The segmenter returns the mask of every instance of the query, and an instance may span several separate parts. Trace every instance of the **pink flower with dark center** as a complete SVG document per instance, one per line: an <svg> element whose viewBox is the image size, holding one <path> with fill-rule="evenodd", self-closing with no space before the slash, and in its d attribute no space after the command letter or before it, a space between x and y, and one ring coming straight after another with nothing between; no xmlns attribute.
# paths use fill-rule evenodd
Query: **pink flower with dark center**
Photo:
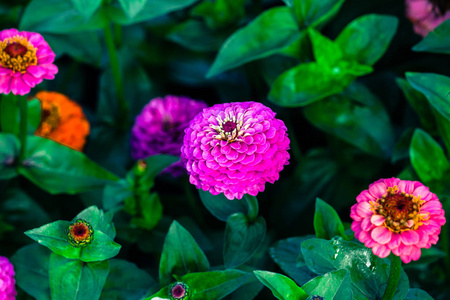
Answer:
<svg viewBox="0 0 450 300"><path fill-rule="evenodd" d="M7 94L11 92L16 95L24 95L29 93L31 88L42 82L45 79L54 79L55 75L59 70L53 63L55 55L47 43L40 34L31 32L22 31L20 32L16 29L7 29L0 32L0 93Z"/></svg>
<svg viewBox="0 0 450 300"><path fill-rule="evenodd" d="M381 179L370 185L368 190L363 191L356 197L357 203L352 206L350 216L354 220L351 226L356 238L370 248L374 254L382 258L386 257L392 252L401 258L404 263L408 263L412 260L417 261L420 257L422 248L428 248L437 243L441 227L446 221L442 205L436 195L430 192L428 187L417 181L408 181L395 178Z"/></svg>
<svg viewBox="0 0 450 300"><path fill-rule="evenodd" d="M169 286L169 298L172 300L188 300L190 297L190 290L189 286L182 282L175 282Z"/></svg>
<svg viewBox="0 0 450 300"><path fill-rule="evenodd" d="M450 18L450 5L449 1L445 0L406 0L406 14L408 18L413 23L414 27L414 31L418 34L424 37L431 31L432 31L444 21Z"/></svg>
<svg viewBox="0 0 450 300"><path fill-rule="evenodd" d="M185 129L194 116L208 106L203 102L188 98L169 95L163 98L155 98L148 103L137 117L134 125L132 129L131 144L131 152L133 159L137 160L145 158L152 155L161 154L165 154L181 156L181 147L183 143L183 134ZM185 173L184 165L180 162L175 163L165 170L175 176Z"/></svg>
<svg viewBox="0 0 450 300"><path fill-rule="evenodd" d="M274 183L279 177L279 172L288 164L289 156L289 140L286 127L283 121L275 118L275 113L269 108L260 103L254 102L235 102L233 103L217 104L212 107L205 109L192 120L185 132L182 150L182 158L185 163L192 184L214 195L222 193L230 200L235 198L241 199L245 193L255 196L260 192L264 191L266 182Z"/></svg>
<svg viewBox="0 0 450 300"><path fill-rule="evenodd" d="M15 280L14 278L15 274L13 266L10 262L7 257L0 256L0 300L14 300L17 293L15 289Z"/></svg>

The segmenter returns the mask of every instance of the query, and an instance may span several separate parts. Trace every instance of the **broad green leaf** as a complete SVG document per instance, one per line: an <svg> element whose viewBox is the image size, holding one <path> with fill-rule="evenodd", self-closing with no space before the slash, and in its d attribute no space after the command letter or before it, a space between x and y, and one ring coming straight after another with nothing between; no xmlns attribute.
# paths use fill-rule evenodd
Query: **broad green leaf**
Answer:
<svg viewBox="0 0 450 300"><path fill-rule="evenodd" d="M149 189L153 186L153 182L155 178L159 173L172 164L178 161L180 158L173 155L169 155L162 154L158 155L154 155L147 158L145 160L147 166L144 173L141 178L141 182L140 186L145 189ZM151 182L151 184L148 183Z"/></svg>
<svg viewBox="0 0 450 300"><path fill-rule="evenodd" d="M450 120L446 118L440 113L435 109L433 109L433 114L435 118L438 130L440 135L443 140L447 150L447 153L450 153Z"/></svg>
<svg viewBox="0 0 450 300"><path fill-rule="evenodd" d="M75 7L71 1L49 0L32 0L26 7L19 26L20 30L24 30L42 33L42 32L53 33L70 33L79 31L94 30L102 28L108 24L109 22L105 16L103 10L98 10L87 23L84 16Z"/></svg>
<svg viewBox="0 0 450 300"><path fill-rule="evenodd" d="M309 295L301 288L291 279L283 275L271 272L265 271L254 271L254 273L259 280L267 287L271 290L273 294L277 299L284 300L288 300L292 299L303 300L307 299Z"/></svg>
<svg viewBox="0 0 450 300"><path fill-rule="evenodd" d="M308 106L304 110L304 115L313 125L344 140L370 154L381 157L388 156L392 150L394 141L393 130L386 111L381 102L362 86L354 83L341 95L337 95ZM377 124L376 128L372 124ZM327 110L326 114L322 113Z"/></svg>
<svg viewBox="0 0 450 300"><path fill-rule="evenodd" d="M51 252L50 250L37 244L32 244L21 248L10 258L14 266L16 283L19 287L38 300L51 300L49 278L49 260Z"/></svg>
<svg viewBox="0 0 450 300"><path fill-rule="evenodd" d="M112 239L115 239L116 231L114 225L112 222L113 214L111 213L104 213L104 211L99 209L95 206L91 206L81 211L77 216L72 219L75 221L78 219L82 219L88 222L96 231L101 231Z"/></svg>
<svg viewBox="0 0 450 300"><path fill-rule="evenodd" d="M226 37L220 33L212 32L203 22L196 20L188 20L175 26L169 33L166 37L170 40L187 48L194 51L218 51Z"/></svg>
<svg viewBox="0 0 450 300"><path fill-rule="evenodd" d="M440 180L443 176L445 172L449 170L450 164L441 147L427 132L417 128L413 135L410 148L410 154L411 162L417 174L422 181L427 183L433 180Z"/></svg>
<svg viewBox="0 0 450 300"><path fill-rule="evenodd" d="M344 241L340 238L332 240L316 239L311 239L304 241L301 245L301 250L307 266L314 272L319 275L323 275L329 272L341 269L347 269L350 273L352 284L353 299L357 300L382 298L389 277L390 263L390 259L382 259L374 255L370 249L359 243ZM399 283L395 295L396 299L403 299L406 295L409 289L409 285L407 275L402 270Z"/></svg>
<svg viewBox="0 0 450 300"><path fill-rule="evenodd" d="M311 0L291 0L291 4L293 1L294 8L298 22L301 27L315 27L324 25L332 18L336 15L341 7L345 0L323 0L319 1Z"/></svg>
<svg viewBox="0 0 450 300"><path fill-rule="evenodd" d="M39 100L35 98L33 98L28 101L27 102L28 109L27 110L28 113L27 118L28 118L27 123L27 132L28 134L32 134L36 131L39 126L41 119L41 105Z"/></svg>
<svg viewBox="0 0 450 300"><path fill-rule="evenodd" d="M332 206L331 206L319 198L316 198L315 210L314 219L314 227L317 238L330 239L336 236L346 237L343 224L339 216Z"/></svg>
<svg viewBox="0 0 450 300"><path fill-rule="evenodd" d="M134 263L119 259L113 259L109 261L110 263L110 268L108 276L101 295L100 300L122 299L131 300L138 300L142 299L148 289L157 283L146 272L140 269Z"/></svg>
<svg viewBox="0 0 450 300"><path fill-rule="evenodd" d="M27 134L34 134L39 125L41 117L41 106L39 100L35 99L25 100L27 96L16 96L11 93L7 95L3 95L0 104L0 119L1 129L3 133L11 133L19 137L20 129L20 111L19 104L20 98L18 97L23 97L27 104Z"/></svg>
<svg viewBox="0 0 450 300"><path fill-rule="evenodd" d="M229 296L228 295L227 299L232 300L251 299L255 299L256 297L261 291L264 287L264 285L259 281L255 275L251 275L253 276L248 277L247 281L243 284L237 289ZM248 272L250 273L256 270L255 268L248 266L244 265L240 267L241 272L242 271Z"/></svg>
<svg viewBox="0 0 450 300"><path fill-rule="evenodd" d="M106 184L117 180L118 178L89 159L84 154L57 143L51 140L35 136L29 136L23 165L19 167L19 172L41 188L53 194L64 193L75 194L81 192L103 187Z"/></svg>
<svg viewBox="0 0 450 300"><path fill-rule="evenodd" d="M14 134L2 133L0 131L0 179L9 179L14 177L18 174L15 165L14 167L15 162L18 158L20 150L20 143L16 136L12 135Z"/></svg>
<svg viewBox="0 0 450 300"><path fill-rule="evenodd" d="M322 276L318 276L307 283L302 287L304 291L311 295L320 295L323 299L336 300L353 300L352 294L350 272L345 269L338 270L327 273Z"/></svg>
<svg viewBox="0 0 450 300"><path fill-rule="evenodd" d="M258 217L254 222L250 222L243 213L236 213L228 217L225 231L224 246L224 263L226 268L233 268L241 265L251 258L261 245L264 240L266 232L266 223L263 217Z"/></svg>
<svg viewBox="0 0 450 300"><path fill-rule="evenodd" d="M83 248L81 248L80 255L79 259L84 262L90 262L103 261L111 258L116 256L119 252L122 246L115 242L107 235L102 232L97 230L98 231L94 231L94 239L91 244Z"/></svg>
<svg viewBox="0 0 450 300"><path fill-rule="evenodd" d="M364 65L372 65L381 58L387 49L397 29L398 21L395 17L385 15L369 14L357 18L347 25L339 35L335 41L344 53L344 58L348 60L355 61Z"/></svg>
<svg viewBox="0 0 450 300"><path fill-rule="evenodd" d="M430 73L417 73L409 72L405 74L407 80L411 85L412 87L424 94L432 106L441 114L448 120L450 121L450 78L442 75Z"/></svg>
<svg viewBox="0 0 450 300"><path fill-rule="evenodd" d="M118 181L108 185L104 188L103 195L102 200L103 198L103 206L106 211L114 210L113 211L120 209L124 204L125 199L133 197L134 195L132 188L127 180L122 179Z"/></svg>
<svg viewBox="0 0 450 300"><path fill-rule="evenodd" d="M174 280L173 275L181 276L191 272L196 272L209 271L210 265L205 255L189 232L181 226L178 222L174 221L170 227L165 239L160 261L159 276L160 283L162 286L170 283Z"/></svg>
<svg viewBox="0 0 450 300"><path fill-rule="evenodd" d="M218 195L212 195L210 192L199 189L199 194L202 202L207 209L218 219L222 221L227 221L228 217L235 213L247 213L248 209L244 201L240 200L228 200L222 193Z"/></svg>
<svg viewBox="0 0 450 300"><path fill-rule="evenodd" d="M238 270L228 269L223 271L216 271L196 273L190 273L182 277L182 281L193 288L193 295L192 300L220 300L244 284L248 280L251 275L252 274Z"/></svg>
<svg viewBox="0 0 450 300"><path fill-rule="evenodd" d="M231 25L238 20L243 18L245 15L245 9L244 5L247 0L236 0L232 1L226 0L216 0L212 2L210 1L204 1L202 2L192 9L191 14L194 16L202 17L205 21L206 25L213 30Z"/></svg>
<svg viewBox="0 0 450 300"><path fill-rule="evenodd" d="M308 32L313 48L314 56L317 63L322 65L333 66L341 60L342 60L343 54L339 46L316 30L312 29L309 29Z"/></svg>
<svg viewBox="0 0 450 300"><path fill-rule="evenodd" d="M102 4L102 0L71 0L74 6L83 17L86 22L90 20L90 19L94 13L100 6Z"/></svg>
<svg viewBox="0 0 450 300"><path fill-rule="evenodd" d="M420 92L412 87L407 81L401 78L396 79L397 84L401 89L406 98L414 110L418 115L420 119L421 124L425 129L429 129L434 128L435 122L432 110L428 101L424 95Z"/></svg>
<svg viewBox="0 0 450 300"><path fill-rule="evenodd" d="M109 272L109 261L84 263L79 260L74 260L65 258L54 253L50 255L49 271L52 300L81 300L90 299L94 300L99 298Z"/></svg>
<svg viewBox="0 0 450 300"><path fill-rule="evenodd" d="M199 0L147 0L142 8L138 12L134 17L130 18L127 15L119 4L114 2L106 7L105 10L109 18L112 22L117 23L123 25L129 25L145 21L147 21L174 11L180 10L189 6L193 4ZM134 0L137 1L143 1L141 0Z"/></svg>
<svg viewBox="0 0 450 300"><path fill-rule="evenodd" d="M265 11L246 26L233 33L223 44L213 64L207 74L207 77L211 77L226 71L240 66L248 62L271 55L289 45L300 37L300 33L293 15L290 8L286 7L276 7Z"/></svg>
<svg viewBox="0 0 450 300"><path fill-rule="evenodd" d="M312 235L308 235L301 237L293 237L283 240L281 240L274 244L269 250L270 255L275 262L282 270L300 286L304 284L308 281L316 276L316 274L310 271L304 262L302 254L300 250L302 241L315 237Z"/></svg>
<svg viewBox="0 0 450 300"><path fill-rule="evenodd" d="M122 8L128 17L129 19L133 19L144 7L147 1L153 1L151 0L119 0L119 2Z"/></svg>
<svg viewBox="0 0 450 300"><path fill-rule="evenodd" d="M405 299L403 300L433 300L434 298L429 295L426 291L416 288L412 288L414 289L410 289Z"/></svg>
<svg viewBox="0 0 450 300"><path fill-rule="evenodd" d="M413 51L419 51L438 53L450 54L450 20L446 20L437 27L432 31L427 34L421 41L412 48Z"/></svg>

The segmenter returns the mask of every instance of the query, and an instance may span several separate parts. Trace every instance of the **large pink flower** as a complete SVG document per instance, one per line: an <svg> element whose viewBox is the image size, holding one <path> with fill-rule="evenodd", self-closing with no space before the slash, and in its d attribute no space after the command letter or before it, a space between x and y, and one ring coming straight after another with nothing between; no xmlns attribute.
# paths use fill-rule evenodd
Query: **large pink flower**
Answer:
<svg viewBox="0 0 450 300"><path fill-rule="evenodd" d="M442 205L436 195L420 182L401 180L396 178L381 179L371 184L368 189L361 192L356 198L357 203L352 206L350 216L354 221L351 227L355 233L355 237L369 247L375 255L383 258L388 256L391 252L400 257L404 263L408 263L412 260L419 260L421 253L421 248L430 248L432 244L436 244L442 226L446 222Z"/></svg>
<svg viewBox="0 0 450 300"><path fill-rule="evenodd" d="M444 1L428 0L406 0L406 15L411 21L414 25L414 31L418 34L424 37L431 31L435 29L439 25L446 20L450 18L450 5Z"/></svg>
<svg viewBox="0 0 450 300"><path fill-rule="evenodd" d="M0 256L0 300L14 300L17 293L15 289L15 281L14 276L15 274L13 266L6 257Z"/></svg>
<svg viewBox="0 0 450 300"><path fill-rule="evenodd" d="M254 102L236 102L232 103L218 104L205 109L192 120L185 132L182 150L182 158L186 165L187 172L190 176L190 182L196 186L215 195L222 193L230 200L236 198L241 199L244 194L256 195L264 190L266 182L274 183L279 177L279 172L288 164L289 156L289 140L286 127L282 121L275 118L275 113L269 108L260 103Z"/></svg>
<svg viewBox="0 0 450 300"><path fill-rule="evenodd" d="M7 29L0 32L0 93L7 94L11 92L16 95L24 95L29 93L31 88L34 87L45 79L54 79L55 75L59 70L53 63L55 55L47 43L40 34L31 32L24 31L20 32L16 29Z"/></svg>

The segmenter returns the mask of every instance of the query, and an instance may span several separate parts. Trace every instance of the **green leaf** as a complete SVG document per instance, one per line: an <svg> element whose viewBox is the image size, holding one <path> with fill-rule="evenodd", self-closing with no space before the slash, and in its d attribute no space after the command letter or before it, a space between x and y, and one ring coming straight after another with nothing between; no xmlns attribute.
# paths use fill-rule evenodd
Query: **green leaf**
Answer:
<svg viewBox="0 0 450 300"><path fill-rule="evenodd" d="M248 62L271 55L289 45L300 37L300 33L293 15L290 8L286 7L276 7L265 11L246 26L233 33L223 44L213 64L207 74L207 77L211 77L226 71L240 66Z"/></svg>
<svg viewBox="0 0 450 300"><path fill-rule="evenodd" d="M155 177L159 174L166 168L180 159L179 157L172 155L167 155L162 154L158 155L154 155L149 157L145 159L147 166L144 173L140 179L140 187L145 189L149 189L153 186Z"/></svg>
<svg viewBox="0 0 450 300"><path fill-rule="evenodd" d="M317 63L322 65L333 66L341 60L342 60L343 54L339 46L316 30L312 29L309 29L308 32L313 48L314 56Z"/></svg>
<svg viewBox="0 0 450 300"><path fill-rule="evenodd" d="M18 175L16 168L14 164L18 158L20 150L20 143L18 139L13 134L3 133L0 132L0 179L8 179L13 178Z"/></svg>
<svg viewBox="0 0 450 300"><path fill-rule="evenodd" d="M357 18L347 25L339 35L335 41L344 53L344 58L352 61L356 61L361 64L366 65L372 65L379 60L387 49L396 31L398 23L397 18L390 16L373 14L369 14Z"/></svg>
<svg viewBox="0 0 450 300"><path fill-rule="evenodd" d="M292 280L284 275L266 271L254 271L254 273L259 280L267 287L271 290L274 296L278 299L283 300L287 300L294 299L303 300L307 299L309 295Z"/></svg>
<svg viewBox="0 0 450 300"><path fill-rule="evenodd" d="M189 273L181 278L183 282L190 286L193 290L193 295L192 300L220 300L237 289L247 281L252 274L238 270L228 269L229 270L195 273Z"/></svg>
<svg viewBox="0 0 450 300"><path fill-rule="evenodd" d="M115 239L116 231L114 225L112 222L113 214L111 213L104 213L104 211L99 209L95 206L90 206L82 211L75 217L74 217L72 221L76 221L78 219L82 219L88 222L96 231L101 231L112 239Z"/></svg>
<svg viewBox="0 0 450 300"><path fill-rule="evenodd" d="M228 217L235 213L247 213L248 209L244 201L240 200L229 200L225 197L223 193L216 195L212 195L210 192L199 189L200 198L205 207L218 219L222 221L227 221Z"/></svg>
<svg viewBox="0 0 450 300"><path fill-rule="evenodd" d="M416 288L412 288L414 289L410 289L405 299L403 300L433 300L434 298L429 295L426 291Z"/></svg>
<svg viewBox="0 0 450 300"><path fill-rule="evenodd" d="M308 281L316 276L316 274L310 271L304 262L302 253L300 252L301 243L306 240L315 237L312 235L309 235L301 237L293 237L283 240L281 240L274 244L269 250L270 255L275 262L282 270L300 286L304 284Z"/></svg>
<svg viewBox="0 0 450 300"><path fill-rule="evenodd" d="M210 265L205 255L189 232L181 226L178 222L174 221L170 227L165 239L160 261L159 276L160 284L163 286L172 282L174 275L180 276L192 272L196 272L209 271Z"/></svg>
<svg viewBox="0 0 450 300"><path fill-rule="evenodd" d="M81 249L80 255L79 259L84 262L90 262L103 261L111 258L116 256L119 252L122 246L115 242L108 236L102 232L98 230L94 232L94 239L91 244Z"/></svg>
<svg viewBox="0 0 450 300"><path fill-rule="evenodd" d="M444 142L445 145L447 150L447 153L450 153L450 120L447 119L440 113L435 109L433 109L433 114L435 118L438 130L441 137Z"/></svg>
<svg viewBox="0 0 450 300"><path fill-rule="evenodd" d="M422 181L427 183L433 180L440 180L443 176L445 172L449 170L450 166L447 157L446 157L442 148L427 132L417 128L413 135L410 148L410 154L411 162L417 174Z"/></svg>
<svg viewBox="0 0 450 300"><path fill-rule="evenodd" d="M311 239L304 241L301 245L301 250L307 266L315 273L321 275L340 269L347 269L350 273L352 284L353 299L373 299L377 298L381 299L386 288L389 275L390 263L390 259L382 259L374 255L370 249L359 243L344 241L340 238L332 240L316 239ZM408 278L402 269L399 283L395 295L396 299L403 299L406 295L409 289Z"/></svg>
<svg viewBox="0 0 450 300"><path fill-rule="evenodd" d="M340 68L336 68L333 72L328 66L315 63L304 63L288 70L281 74L275 81L272 86L268 96L269 100L280 106L287 107L293 107L304 106L312 103L334 94L341 92L356 78L348 74L344 74Z"/></svg>
<svg viewBox="0 0 450 300"><path fill-rule="evenodd" d="M49 260L51 252L48 249L37 244L32 244L21 248L11 257L11 262L13 263L15 272L15 277L17 285L27 293L38 300L51 300L49 278Z"/></svg>
<svg viewBox="0 0 450 300"><path fill-rule="evenodd" d="M102 290L109 272L109 261L84 263L79 260L71 260L53 253L52 253L50 257L49 269L52 300L70 300L99 299Z"/></svg>
<svg viewBox="0 0 450 300"><path fill-rule="evenodd" d="M90 19L94 13L100 6L102 4L102 0L71 0L71 1L80 14L81 14L86 22L90 20Z"/></svg>
<svg viewBox="0 0 450 300"><path fill-rule="evenodd" d="M133 19L144 7L146 3L149 0L119 0L119 2L122 8L128 17L129 19Z"/></svg>
<svg viewBox="0 0 450 300"><path fill-rule="evenodd" d="M139 197L139 205L141 212L142 216L137 216L132 218L131 223L139 227L149 230L153 229L159 222L162 217L163 208L159 197L157 193L153 193L143 196Z"/></svg>
<svg viewBox="0 0 450 300"><path fill-rule="evenodd" d="M317 238L330 239L336 236L346 237L343 224L339 216L332 206L331 206L319 198L316 198L315 210L314 219L314 227Z"/></svg>
<svg viewBox="0 0 450 300"><path fill-rule="evenodd" d="M110 5L106 6L105 10L109 18L112 22L117 23L123 25L129 25L141 22L150 20L177 10L180 10L189 6L198 1L199 0L147 0L142 8L138 12L133 18L129 18L122 8L118 4L114 3ZM143 1L141 0L134 0L137 1Z"/></svg>
<svg viewBox="0 0 450 300"><path fill-rule="evenodd" d="M432 110L428 101L424 95L420 92L412 87L407 81L401 78L397 78L396 81L398 85L401 89L406 98L414 110L418 115L420 119L421 124L426 130L430 129L434 127L435 122Z"/></svg>
<svg viewBox="0 0 450 300"><path fill-rule="evenodd" d="M27 118L28 118L27 127L28 125L27 132L28 134L32 134L36 131L40 124L41 118L41 105L39 100L35 98L28 100L27 102L28 110L27 108L28 113Z"/></svg>
<svg viewBox="0 0 450 300"><path fill-rule="evenodd" d="M394 139L392 127L385 109L381 103L369 92L363 88L354 89L352 84L347 93L342 95L337 95L308 106L304 110L304 115L313 125L324 131L334 135L342 139L366 152L376 156L388 156L392 149ZM377 128L372 125L377 123Z"/></svg>
<svg viewBox="0 0 450 300"><path fill-rule="evenodd" d="M450 121L450 78L442 75L430 73L417 73L409 72L405 74L407 80L411 85L412 87L424 94L432 106L441 114L448 120Z"/></svg>
<svg viewBox="0 0 450 300"><path fill-rule="evenodd" d="M0 104L0 120L1 128L2 132L7 133L11 133L19 137L20 129L20 120L19 101L19 97L27 97L25 96L16 96L11 93L7 95L3 95ZM28 107L27 110L28 113L27 118L28 123L27 134L34 134L39 125L41 117L41 106L39 100L35 99L30 99L32 100L26 101Z"/></svg>
<svg viewBox="0 0 450 300"><path fill-rule="evenodd" d="M114 210L112 211L119 210L123 205L124 201L128 198L135 197L133 192L132 187L128 181L124 179L118 181L108 185L104 188L103 195L102 200L103 198L103 206L105 210L109 211Z"/></svg>
<svg viewBox="0 0 450 300"><path fill-rule="evenodd" d="M339 270L333 271L325 274L325 275L316 277L307 283L302 287L307 294L316 295L320 295L323 299L336 300L350 300L354 299L352 296L351 283L350 272L344 268Z"/></svg>
<svg viewBox="0 0 450 300"><path fill-rule="evenodd" d="M62 193L74 194L103 187L107 183L118 180L118 178L89 159L84 154L57 143L51 140L35 136L29 136L23 165L19 167L19 172L41 188L53 194Z"/></svg>
<svg viewBox="0 0 450 300"><path fill-rule="evenodd" d="M220 33L212 32L203 22L196 20L188 20L175 26L169 33L166 37L170 40L183 46L191 50L196 51L218 51L226 37Z"/></svg>
<svg viewBox="0 0 450 300"><path fill-rule="evenodd" d="M20 30L25 30L34 32L61 33L68 33L80 31L93 30L102 28L109 23L102 10L97 11L87 23L83 14L77 10L71 1L51 0L32 0L26 8L23 15L19 26Z"/></svg>
<svg viewBox="0 0 450 300"><path fill-rule="evenodd" d="M294 8L298 22L301 27L315 27L324 25L332 18L337 14L345 0L324 0L320 1L308 0L294 0L289 2L294 3Z"/></svg>
<svg viewBox="0 0 450 300"><path fill-rule="evenodd" d="M101 295L100 300L122 299L131 300L138 300L142 299L148 289L157 283L146 272L140 269L134 263L119 259L110 259L110 268L108 276Z"/></svg>
<svg viewBox="0 0 450 300"><path fill-rule="evenodd" d="M251 258L261 245L264 240L266 232L266 223L263 217L258 217L254 222L250 222L243 213L236 213L228 217L225 231L224 246L224 263L226 268L233 268L241 265Z"/></svg>
<svg viewBox="0 0 450 300"><path fill-rule="evenodd" d="M450 20L446 20L437 27L432 31L427 34L421 41L412 48L413 51L420 51L438 53L450 54Z"/></svg>
<svg viewBox="0 0 450 300"><path fill-rule="evenodd" d="M215 0L214 2L208 1L203 1L190 11L192 15L202 17L209 28L213 30L231 25L238 20L243 18L245 15L244 3L245 5L246 0L236 0L232 1L224 0Z"/></svg>

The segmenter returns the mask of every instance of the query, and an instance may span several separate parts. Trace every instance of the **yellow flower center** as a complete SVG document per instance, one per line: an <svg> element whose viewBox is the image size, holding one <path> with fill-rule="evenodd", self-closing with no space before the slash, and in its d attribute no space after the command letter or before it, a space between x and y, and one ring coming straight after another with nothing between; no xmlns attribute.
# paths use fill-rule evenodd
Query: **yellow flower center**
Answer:
<svg viewBox="0 0 450 300"><path fill-rule="evenodd" d="M409 230L415 230L423 224L423 221L429 220L429 213L421 213L421 206L426 202L420 199L420 198L404 192L399 193L397 186L387 188L387 193L381 198L371 202L371 209L376 214L382 215L385 219L384 225L390 230L398 233Z"/></svg>
<svg viewBox="0 0 450 300"><path fill-rule="evenodd" d="M29 65L37 65L37 61L36 50L32 44L28 42L26 38L18 36L7 38L0 43L0 63L4 68L8 68L16 72L20 72L25 73Z"/></svg>

